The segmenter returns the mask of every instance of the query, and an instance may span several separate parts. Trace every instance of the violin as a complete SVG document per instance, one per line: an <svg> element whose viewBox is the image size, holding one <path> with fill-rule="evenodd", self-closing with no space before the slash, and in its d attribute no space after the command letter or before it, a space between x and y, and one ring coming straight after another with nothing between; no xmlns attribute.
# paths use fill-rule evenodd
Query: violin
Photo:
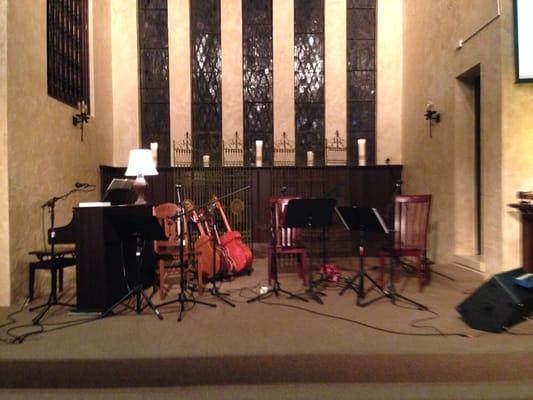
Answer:
<svg viewBox="0 0 533 400"><path fill-rule="evenodd" d="M242 240L240 233L232 230L219 199L215 195L213 198L213 202L224 224L225 231L219 238L220 243L226 250L229 256L233 260L232 266L234 272L240 272L246 268L251 267L253 259L252 251Z"/></svg>
<svg viewBox="0 0 533 400"><path fill-rule="evenodd" d="M204 226L208 229L205 219L196 212L194 205L191 200L185 200L183 203L185 211L190 214L190 220L195 223L199 233L198 237L194 243L194 250L198 253L197 260L198 290L203 291L203 277L210 278L221 273L221 261L219 253L214 250L212 238L206 233ZM215 265L213 269L213 260L215 260Z"/></svg>

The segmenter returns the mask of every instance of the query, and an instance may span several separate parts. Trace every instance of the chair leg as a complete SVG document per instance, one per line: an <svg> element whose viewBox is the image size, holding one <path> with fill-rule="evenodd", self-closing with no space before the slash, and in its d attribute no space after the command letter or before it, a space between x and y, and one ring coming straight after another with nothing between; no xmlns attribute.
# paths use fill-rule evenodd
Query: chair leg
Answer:
<svg viewBox="0 0 533 400"><path fill-rule="evenodd" d="M306 252L305 251L301 253L301 277L303 281L304 286L307 286L307 284L310 280L311 279L307 279L309 273L310 274L311 274L310 267L309 269L308 262L308 257ZM311 278L310 275L309 278Z"/></svg>
<svg viewBox="0 0 533 400"><path fill-rule="evenodd" d="M417 272L419 284L419 291L421 292L427 282L426 281L426 272L423 264L421 255L417 255Z"/></svg>
<svg viewBox="0 0 533 400"><path fill-rule="evenodd" d="M269 249L267 253L267 267L268 281L268 285L271 286L272 282L272 251Z"/></svg>
<svg viewBox="0 0 533 400"><path fill-rule="evenodd" d="M385 267L386 269L385 260L385 256L384 254L380 254L380 264L378 280L380 286L383 287L385 282L385 277L384 279L385 273Z"/></svg>
<svg viewBox="0 0 533 400"><path fill-rule="evenodd" d="M62 292L63 290L63 272L64 268L59 268L58 271L59 288L59 292Z"/></svg>
<svg viewBox="0 0 533 400"><path fill-rule="evenodd" d="M164 265L160 260L159 265L159 283L160 299L162 300L164 299L166 295L165 286L165 270Z"/></svg>
<svg viewBox="0 0 533 400"><path fill-rule="evenodd" d="M34 290L35 272L35 268L32 263L30 263L29 268L29 300L30 302L33 301L34 297Z"/></svg>

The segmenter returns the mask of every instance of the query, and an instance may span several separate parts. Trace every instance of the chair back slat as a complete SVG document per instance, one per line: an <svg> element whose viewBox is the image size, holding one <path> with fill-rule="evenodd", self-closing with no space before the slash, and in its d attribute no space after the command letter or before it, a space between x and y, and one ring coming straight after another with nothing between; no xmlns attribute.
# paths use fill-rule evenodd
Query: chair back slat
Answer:
<svg viewBox="0 0 533 400"><path fill-rule="evenodd" d="M395 197L394 201L395 205L395 221L394 228L395 232L394 236L395 238L394 245L398 248L417 248L425 251L427 247L427 235L429 223L429 218L431 199L431 195L401 195Z"/></svg>
<svg viewBox="0 0 533 400"><path fill-rule="evenodd" d="M269 201L271 212L271 224L272 234L277 246L288 247L298 246L302 236L302 232L301 228L284 228L286 211L287 206L290 200L299 198L300 197L288 196L270 196Z"/></svg>
<svg viewBox="0 0 533 400"><path fill-rule="evenodd" d="M159 248L175 246L178 244L179 226L172 217L176 216L180 210L179 206L173 203L164 203L155 207L153 212L154 216L158 219L164 231L167 240L154 241L154 246L156 253ZM185 229L187 224L183 224Z"/></svg>

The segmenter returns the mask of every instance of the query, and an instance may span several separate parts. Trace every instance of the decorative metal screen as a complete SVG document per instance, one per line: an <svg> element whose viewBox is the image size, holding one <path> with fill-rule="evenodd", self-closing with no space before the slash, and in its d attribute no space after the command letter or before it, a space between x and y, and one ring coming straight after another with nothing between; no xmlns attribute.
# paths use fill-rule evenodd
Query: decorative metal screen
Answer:
<svg viewBox="0 0 533 400"><path fill-rule="evenodd" d="M245 165L254 165L256 149L255 140L263 140L263 145L262 161L264 166L272 166L273 126L273 58L272 19L272 0L243 0L242 5L243 29L243 68L244 132Z"/></svg>
<svg viewBox="0 0 533 400"><path fill-rule="evenodd" d="M76 107L78 102L84 101L89 106L88 30L87 16L88 12L87 0L47 0L47 65L48 95L70 106Z"/></svg>
<svg viewBox="0 0 533 400"><path fill-rule="evenodd" d="M190 2L191 28L190 26L191 49L192 123L193 165L201 166L203 155L209 155L211 166L221 166L222 112L221 66L220 17L220 0L195 0Z"/></svg>
<svg viewBox="0 0 533 400"><path fill-rule="evenodd" d="M204 214L209 220L213 213L212 202L213 196L217 196L228 220L231 229L239 232L243 240L251 245L252 240L252 205L253 193L250 189L253 179L251 169L241 167L235 168L217 167L215 168L175 168L174 173L174 183L182 185L184 198L192 201L200 213ZM216 216L215 221L220 233L227 231L221 219Z"/></svg>
<svg viewBox="0 0 533 400"><path fill-rule="evenodd" d="M294 0L294 41L295 107L296 157L296 165L306 165L307 151L313 151L315 165L324 165L324 118L325 114L324 95L324 82L325 78L324 63L324 0Z"/></svg>
<svg viewBox="0 0 533 400"><path fill-rule="evenodd" d="M366 139L366 161L367 165L375 164L375 83L376 79L375 52L376 0L347 0L347 7L347 126L349 165L357 165L357 139Z"/></svg>
<svg viewBox="0 0 533 400"><path fill-rule="evenodd" d="M140 66L141 134L141 141L144 148L149 148L151 142L158 142L158 165L163 166L170 166L170 117L169 94L169 62L168 39L168 17L167 0L138 0L138 19Z"/></svg>

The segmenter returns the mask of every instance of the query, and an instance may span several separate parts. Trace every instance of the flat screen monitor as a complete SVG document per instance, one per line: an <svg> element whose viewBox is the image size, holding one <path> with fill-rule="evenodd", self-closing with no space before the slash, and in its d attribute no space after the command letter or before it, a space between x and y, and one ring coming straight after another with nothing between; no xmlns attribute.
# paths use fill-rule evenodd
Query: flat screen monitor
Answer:
<svg viewBox="0 0 533 400"><path fill-rule="evenodd" d="M533 82L533 0L514 0L514 37L515 59L515 64L516 82Z"/></svg>

